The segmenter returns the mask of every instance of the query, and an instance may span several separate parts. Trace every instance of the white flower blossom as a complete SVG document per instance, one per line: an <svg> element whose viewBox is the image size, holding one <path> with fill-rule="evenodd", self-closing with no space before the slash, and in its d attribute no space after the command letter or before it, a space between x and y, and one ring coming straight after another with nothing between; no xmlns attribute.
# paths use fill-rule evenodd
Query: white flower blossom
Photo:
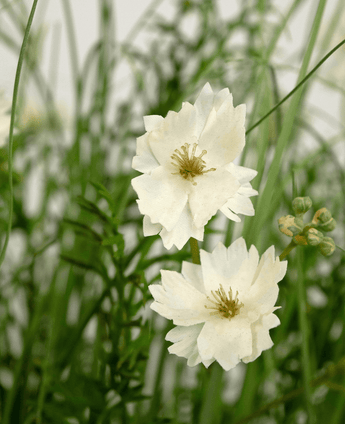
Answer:
<svg viewBox="0 0 345 424"><path fill-rule="evenodd" d="M167 319L172 319L176 326L166 336L166 340L175 343L169 347L169 352L188 359L188 366L194 366L201 362L207 367L216 360L225 370L229 370L237 365L241 360L246 363L253 361L265 350L271 348L273 344L269 334L270 329L279 325L280 321L273 312L279 308L274 306L278 296L278 283L286 273L287 262L275 257L274 246L269 247L259 260L258 250L252 245L248 252L244 239L239 237L228 249L220 242L211 254L201 250L201 266L183 261L182 274L173 271L161 270L162 284L148 286L155 301L151 305L152 309Z"/></svg>
<svg viewBox="0 0 345 424"><path fill-rule="evenodd" d="M210 219L220 209L230 220L241 221L237 214L254 215L254 209L249 197L258 194L252 188L249 182L258 173L254 170L236 165L231 162L238 157L245 145L245 105L233 106L232 96L227 88L215 95L207 82L193 106L186 101L179 112L170 111L165 118L155 115L144 117L146 133L137 139L137 151L132 164L133 168L144 174L132 180L132 184L139 197L138 204L140 212L144 215L144 235L148 236L160 233L165 247L169 249L174 245L181 250L190 237L203 241L204 227Z"/></svg>
<svg viewBox="0 0 345 424"><path fill-rule="evenodd" d="M10 111L11 107L11 103L5 99L2 92L0 90L0 148L4 146L8 137L9 133L10 123L11 118Z"/></svg>

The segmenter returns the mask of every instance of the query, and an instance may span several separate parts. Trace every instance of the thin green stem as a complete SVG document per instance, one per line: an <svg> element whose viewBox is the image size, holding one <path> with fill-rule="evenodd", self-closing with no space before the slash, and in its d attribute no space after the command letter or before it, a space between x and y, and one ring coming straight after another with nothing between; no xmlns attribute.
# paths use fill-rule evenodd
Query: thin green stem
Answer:
<svg viewBox="0 0 345 424"><path fill-rule="evenodd" d="M280 255L279 258L281 262L297 245L293 240L290 243L284 250Z"/></svg>
<svg viewBox="0 0 345 424"><path fill-rule="evenodd" d="M18 62L15 79L14 86L12 102L11 118L9 134L9 146L8 163L9 185L10 194L9 211L8 226L4 245L1 251L0 258L0 268L4 260L8 244L11 231L13 215L13 136L14 124L18 95L20 78L24 59L30 32L31 27L36 9L37 4L39 0L34 0L28 20L24 35L23 41L20 52Z"/></svg>
<svg viewBox="0 0 345 424"><path fill-rule="evenodd" d="M330 56L344 44L345 44L345 39L338 44L328 53L324 56L316 66L297 84L293 90L291 91L277 104L268 112L253 125L246 131L246 135L248 134L255 128L259 125L266 119L277 109L287 100L306 82L316 71Z"/></svg>
<svg viewBox="0 0 345 424"><path fill-rule="evenodd" d="M309 424L315 423L315 415L311 400L311 392L309 382L311 379L311 367L309 347L309 338L310 332L306 309L306 291L304 282L305 280L305 272L303 268L303 249L299 249L297 256L297 270L298 276L297 280L298 308L298 317L300 330L302 334L302 369L303 383L305 394L309 419Z"/></svg>
<svg viewBox="0 0 345 424"><path fill-rule="evenodd" d="M192 237L190 239L191 254L192 256L192 262L195 264L200 264L200 255L199 251L198 244L197 240Z"/></svg>

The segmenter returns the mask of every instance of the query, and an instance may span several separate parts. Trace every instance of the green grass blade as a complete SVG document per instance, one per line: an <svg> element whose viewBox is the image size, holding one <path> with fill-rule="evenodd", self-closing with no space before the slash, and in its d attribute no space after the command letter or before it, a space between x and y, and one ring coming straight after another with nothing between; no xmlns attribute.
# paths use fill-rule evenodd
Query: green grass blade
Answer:
<svg viewBox="0 0 345 424"><path fill-rule="evenodd" d="M8 226L4 245L1 251L0 258L0 268L4 260L8 244L11 231L13 215L13 156L13 135L15 115L18 96L19 86L23 62L24 60L28 42L31 27L36 9L38 0L34 0L28 20L24 35L23 41L20 52L17 67L14 85L12 103L11 118L9 134L9 146L8 163L9 185L10 192L9 213Z"/></svg>

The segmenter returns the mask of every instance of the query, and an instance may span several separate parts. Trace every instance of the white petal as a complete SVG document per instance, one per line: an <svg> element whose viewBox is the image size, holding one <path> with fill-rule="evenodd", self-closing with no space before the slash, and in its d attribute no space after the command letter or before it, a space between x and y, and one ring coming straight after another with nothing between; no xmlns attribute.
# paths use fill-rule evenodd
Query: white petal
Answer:
<svg viewBox="0 0 345 424"><path fill-rule="evenodd" d="M209 83L206 83L203 88L196 101L194 105L197 113L196 130L196 136L199 137L204 128L209 114L213 106L214 94L212 89Z"/></svg>
<svg viewBox="0 0 345 424"><path fill-rule="evenodd" d="M164 227L160 234L165 248L170 249L174 245L180 250L188 241L192 237L198 240L202 241L204 234L204 227L198 228L194 227L189 205L186 204L177 222L172 230L168 232Z"/></svg>
<svg viewBox="0 0 345 424"><path fill-rule="evenodd" d="M252 353L252 336L250 326L238 326L234 319L232 320L227 320L223 319L222 322L224 330L220 335L212 323L206 322L197 340L199 352L202 359L208 359L215 358L226 371L234 367L239 362L242 357Z"/></svg>
<svg viewBox="0 0 345 424"><path fill-rule="evenodd" d="M148 115L150 116L145 116L143 117L144 121L144 125L147 132L149 132L159 128L162 123L163 123L164 119L162 116L158 115Z"/></svg>
<svg viewBox="0 0 345 424"><path fill-rule="evenodd" d="M132 179L132 186L137 193L139 198L138 203L140 211L143 215L148 215L153 223L159 223L169 231L173 229L179 219L182 212L186 204L188 196L181 188L174 178L168 173L167 173L163 167L159 167L153 171L151 175L142 175Z"/></svg>
<svg viewBox="0 0 345 424"><path fill-rule="evenodd" d="M196 127L196 109L189 103L184 103L184 104L180 112L176 113L177 112L170 111L159 128L149 133L148 138L148 142L157 161L162 165L170 164L172 160L171 157L175 149L179 149L186 143L191 144L198 141L195 135Z"/></svg>
<svg viewBox="0 0 345 424"><path fill-rule="evenodd" d="M273 314L269 314L269 315L261 317L261 319L256 322L252 324L253 348L252 354L247 356L243 358L243 362L247 363L254 361L257 357L261 355L262 351L271 348L273 344L272 340L269 334L269 329L281 324L277 316Z"/></svg>
<svg viewBox="0 0 345 424"><path fill-rule="evenodd" d="M224 89L217 93L217 94L215 97L213 107L214 107L217 112L221 106L230 95L232 100L232 96L228 88L224 88Z"/></svg>
<svg viewBox="0 0 345 424"><path fill-rule="evenodd" d="M238 214L238 213L249 216L253 216L255 213L251 200L247 197L240 195L237 192L235 195L226 202L225 207L227 207L233 211L234 213Z"/></svg>
<svg viewBox="0 0 345 424"><path fill-rule="evenodd" d="M217 291L222 283L223 286L227 285L228 275L231 271L229 267L227 262L221 265L221 268L218 268L217 263L221 262L216 259L213 255L201 249L200 252L201 265L205 291L207 295L211 295L211 291Z"/></svg>
<svg viewBox="0 0 345 424"><path fill-rule="evenodd" d="M200 148L207 150L207 157L212 166L218 167L232 162L241 152L245 143L245 131L244 127L245 119L245 105L241 105L234 109L231 96L228 96L219 109L218 112L213 108L209 115L206 125L200 137L199 144Z"/></svg>
<svg viewBox="0 0 345 424"><path fill-rule="evenodd" d="M168 348L169 353L177 354L177 356L184 357L188 359L187 366L194 366L201 362L201 358L198 351L197 344L197 338L204 324L198 324L188 327L184 327L178 326L169 331L166 336L166 340L173 342L175 343Z"/></svg>
<svg viewBox="0 0 345 424"><path fill-rule="evenodd" d="M234 367L242 358L252 354L252 331L249 325L238 326L234 319L231 319L226 326L227 331L219 338L214 357L225 370L228 370Z"/></svg>
<svg viewBox="0 0 345 424"><path fill-rule="evenodd" d="M256 308L262 313L266 313L273 308L277 299L279 290L277 283L284 277L287 264L279 261L278 257L275 261L272 257L274 253L274 249L270 248L265 253L269 253L261 259L251 287L248 295L256 305Z"/></svg>
<svg viewBox="0 0 345 424"><path fill-rule="evenodd" d="M195 178L196 186L192 186L192 190L189 196L189 203L195 226L198 227L204 226L208 221L226 202L230 197L234 195L239 187L239 183L227 170L220 168L214 171Z"/></svg>
<svg viewBox="0 0 345 424"><path fill-rule="evenodd" d="M222 285L227 293L230 288L234 294L238 291L240 301L246 304L245 300L247 299L248 292L251 287L254 275L255 275L258 264L259 259L259 255L255 247L251 245L248 258L243 260L240 264L239 268L236 273L232 274L228 280L226 285Z"/></svg>
<svg viewBox="0 0 345 424"><path fill-rule="evenodd" d="M199 291L203 293L205 293L205 289L203 280L203 276L202 272L201 265L194 264L189 262L183 261L182 266L182 273L186 280L192 285Z"/></svg>
<svg viewBox="0 0 345 424"><path fill-rule="evenodd" d="M145 134L137 139L137 150L136 148L137 155L133 159L132 164L132 168L140 172L145 173L150 173L159 166L159 164L153 154L147 142L148 136Z"/></svg>
<svg viewBox="0 0 345 424"><path fill-rule="evenodd" d="M226 205L226 204L220 208L220 211L229 219L236 222L241 222L241 220L237 215L230 211Z"/></svg>
<svg viewBox="0 0 345 424"><path fill-rule="evenodd" d="M152 224L151 220L150 220L149 216L145 215L143 221L143 232L145 237L148 236L156 235L157 234L161 231L162 227L161 224Z"/></svg>
<svg viewBox="0 0 345 424"><path fill-rule="evenodd" d="M258 171L231 163L230 163L226 165L227 170L233 174L240 183L242 185L249 182L250 181L258 174Z"/></svg>
<svg viewBox="0 0 345 424"><path fill-rule="evenodd" d="M161 270L162 280L162 285L150 285L149 288L155 300L149 307L168 319L172 319L176 325L190 326L205 321L209 314L205 307L206 301L206 297L178 273L173 271L169 271Z"/></svg>
<svg viewBox="0 0 345 424"><path fill-rule="evenodd" d="M249 197L258 195L258 191L252 188L251 184L249 183L244 183L246 184L242 184L238 190L238 194L240 194L243 196Z"/></svg>
<svg viewBox="0 0 345 424"><path fill-rule="evenodd" d="M248 259L248 253L245 241L242 236L240 237L231 244L228 248L228 259L230 263L230 266L234 271L236 274L240 267L242 262L247 259Z"/></svg>

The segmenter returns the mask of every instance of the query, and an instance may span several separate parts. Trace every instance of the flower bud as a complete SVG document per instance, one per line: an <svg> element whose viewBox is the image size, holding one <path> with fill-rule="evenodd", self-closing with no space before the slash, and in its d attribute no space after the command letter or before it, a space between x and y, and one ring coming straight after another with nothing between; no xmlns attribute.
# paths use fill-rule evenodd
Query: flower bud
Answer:
<svg viewBox="0 0 345 424"><path fill-rule="evenodd" d="M320 208L315 214L312 221L313 224L317 225L328 222L332 217L331 212L326 208Z"/></svg>
<svg viewBox="0 0 345 424"><path fill-rule="evenodd" d="M298 197L294 199L292 203L292 207L295 213L298 214L303 214L307 212L312 206L312 202L309 196L306 197Z"/></svg>
<svg viewBox="0 0 345 424"><path fill-rule="evenodd" d="M322 230L328 232L333 231L335 229L336 225L336 220L333 218L330 219L330 220L326 222L319 225Z"/></svg>
<svg viewBox="0 0 345 424"><path fill-rule="evenodd" d="M303 230L304 224L302 219L301 218L297 218L291 215L287 215L280 218L279 217L278 224L279 230L286 235L292 237L298 234Z"/></svg>
<svg viewBox="0 0 345 424"><path fill-rule="evenodd" d="M312 246L316 246L320 244L323 239L323 235L321 232L314 228L310 228L307 233L306 235L307 243Z"/></svg>
<svg viewBox="0 0 345 424"><path fill-rule="evenodd" d="M333 254L335 250L335 243L332 238L328 237L324 237L322 241L318 246L321 254L324 256L329 256Z"/></svg>

